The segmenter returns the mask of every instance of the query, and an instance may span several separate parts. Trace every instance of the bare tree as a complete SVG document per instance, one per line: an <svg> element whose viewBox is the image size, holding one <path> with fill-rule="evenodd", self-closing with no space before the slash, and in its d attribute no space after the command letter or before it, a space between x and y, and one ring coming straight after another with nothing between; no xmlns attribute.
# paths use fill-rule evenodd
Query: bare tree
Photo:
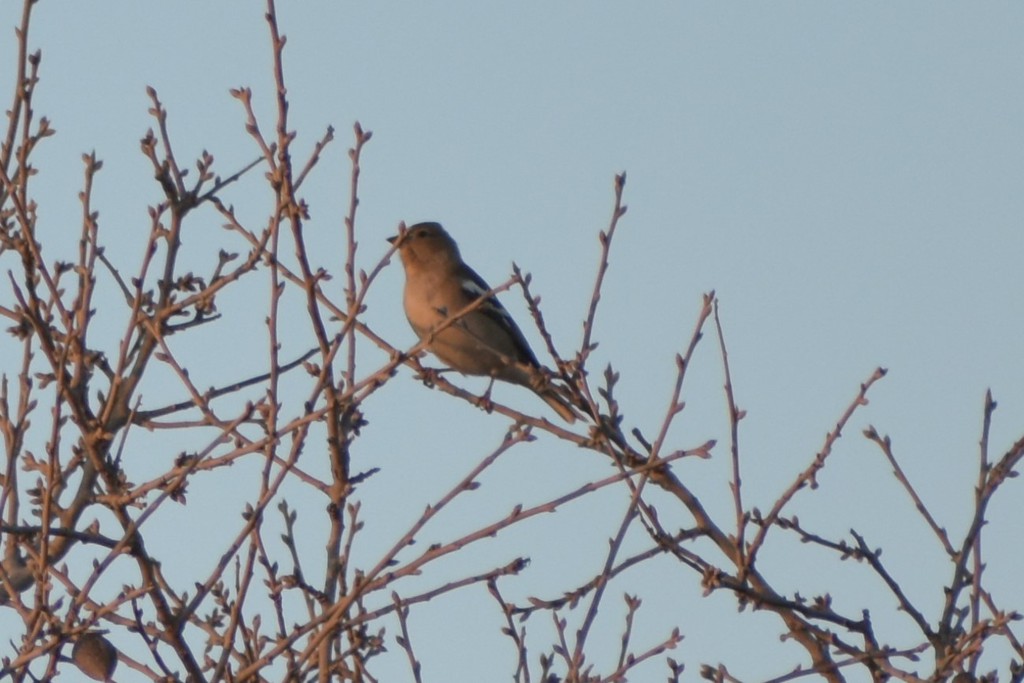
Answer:
<svg viewBox="0 0 1024 683"><path fill-rule="evenodd" d="M403 349L373 331L365 317L365 299L394 251L371 263L360 258L358 221L360 165L371 133L355 125L347 213L343 219L344 265L338 273L309 246L304 185L335 136L329 128L305 154L296 149L275 3L267 2L277 117L260 121L249 89L234 89L254 150L252 161L222 172L209 152L187 165L175 157L167 107L150 88L152 128L140 142L160 195L149 211L149 239L134 268L109 260L92 189L103 162L86 153L77 245L42 242L32 155L57 132L34 108L41 58L28 37L35 1L25 0L12 60L16 82L0 152L0 249L8 281L0 309L21 352L4 356L0 416L3 439L0 608L20 616L22 632L5 634L1 675L16 680L48 680L73 664L97 680L128 679L212 681L293 680L375 681L375 661L393 644L416 681L426 680L408 624L419 607L446 594L482 588L505 627L493 634L514 652L514 667L494 674L517 681L613 682L659 670L672 681L682 680L683 668L668 652L682 645L687 619L654 642L635 643L633 631L645 587L629 583L636 568L657 559L674 561L680 580L732 595L736 606L773 614L780 634L800 646L805 661L795 670L763 674L774 681L816 677L839 682L854 670L875 680L996 680L997 674L978 671L982 651L993 641L1008 651L1007 679L1024 681L1024 647L1013 623L1021 616L987 591L981 540L990 502L1020 467L1024 437L998 457L989 452L988 436L996 401L985 397L973 515L962 538L951 537L902 471L890 440L872 428L866 431L946 554L950 571L939 615L929 617L860 532L832 538L790 512L793 500L815 488L835 444L886 370L872 371L804 469L764 511L745 500L739 437L744 414L735 401L725 338L714 293L704 295L689 342L676 358L674 391L656 434L628 426L616 398L617 371L592 367L602 289L616 232L624 215L625 174L615 177L612 216L599 235L601 254L579 345L567 353L549 332L528 276L519 270L491 292L522 291L552 368L551 379L586 415L573 429L476 395L430 366L425 342ZM364 485L379 472L354 456L369 425L363 408L367 398L393 388L403 365L429 387L484 410L511 426L503 439L369 564L352 554L364 531ZM525 557L411 592L407 581L485 539L609 488L622 490L629 501L590 580L520 604L509 597L509 582L524 580ZM541 433L574 445L613 467L608 475L534 505L523 504L444 543L426 543L423 530L438 514L479 487L481 476L510 451L525 447ZM758 562L772 541L790 538L863 566L916 625L917 641L897 648L893 634L879 633L868 609L840 610L829 593L808 598L780 587L780 575ZM203 482L235 466L256 471L243 519L223 523L232 532L223 547L201 549L209 568L184 580L163 572L172 549L149 531L155 518L184 514L190 498L213 495ZM723 369L730 433L724 449L710 440L680 448L668 433L680 412L695 351L710 331ZM263 365L218 385L190 371L198 362L181 340L212 330L227 337L244 314L265 320ZM715 457L730 462L731 514L712 515L701 494L677 475L680 460ZM619 650L608 668L595 653L594 625L610 613L612 583L628 586ZM242 181L261 189L274 207L260 223L245 218L225 198ZM184 237L204 211L225 226L217 251L191 252ZM287 495L322 500L322 526L302 525ZM163 463L139 454L154 433L163 443L193 444ZM157 404L141 388L170 376L182 400ZM711 681L736 681L725 663L709 663L698 673ZM236 291L263 302L247 311L220 309ZM641 550L627 550L626 535L639 532L648 540ZM298 548L314 545L325 554L314 563ZM99 286L112 286L117 295L98 300ZM483 298L443 324L454 325Z"/></svg>

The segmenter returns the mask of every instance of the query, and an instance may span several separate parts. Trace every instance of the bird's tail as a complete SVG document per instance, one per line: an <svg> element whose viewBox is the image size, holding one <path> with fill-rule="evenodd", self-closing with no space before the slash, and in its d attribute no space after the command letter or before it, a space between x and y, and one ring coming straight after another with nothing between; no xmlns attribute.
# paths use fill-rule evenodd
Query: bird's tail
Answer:
<svg viewBox="0 0 1024 683"><path fill-rule="evenodd" d="M579 416L572 406L552 388L537 390L537 394L554 409L563 420L570 424L574 423Z"/></svg>

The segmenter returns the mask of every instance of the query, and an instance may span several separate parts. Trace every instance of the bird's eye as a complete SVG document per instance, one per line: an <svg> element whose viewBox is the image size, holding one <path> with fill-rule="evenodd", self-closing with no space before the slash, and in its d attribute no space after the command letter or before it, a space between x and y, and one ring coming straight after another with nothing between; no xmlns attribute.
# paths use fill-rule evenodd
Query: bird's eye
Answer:
<svg viewBox="0 0 1024 683"><path fill-rule="evenodd" d="M427 231L425 230L421 230L416 233L417 238L418 237L426 237L427 235Z"/></svg>

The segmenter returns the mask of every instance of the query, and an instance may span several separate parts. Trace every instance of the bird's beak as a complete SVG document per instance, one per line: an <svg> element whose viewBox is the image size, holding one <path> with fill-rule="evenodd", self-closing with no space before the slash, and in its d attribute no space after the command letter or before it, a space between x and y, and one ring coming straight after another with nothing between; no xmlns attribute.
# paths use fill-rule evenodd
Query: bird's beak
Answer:
<svg viewBox="0 0 1024 683"><path fill-rule="evenodd" d="M402 239L408 232L404 221L399 223L398 230L398 234L391 237L386 238L389 243L397 246L402 240Z"/></svg>

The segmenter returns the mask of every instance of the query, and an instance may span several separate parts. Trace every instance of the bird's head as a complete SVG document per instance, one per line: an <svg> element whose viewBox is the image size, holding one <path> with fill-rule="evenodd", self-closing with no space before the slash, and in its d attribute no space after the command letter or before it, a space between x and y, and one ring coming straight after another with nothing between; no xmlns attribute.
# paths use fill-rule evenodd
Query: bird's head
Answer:
<svg viewBox="0 0 1024 683"><path fill-rule="evenodd" d="M412 226L387 240L398 248L403 263L407 268L411 265L420 265L440 261L448 261L455 265L462 260L456 243L438 222L421 222Z"/></svg>

